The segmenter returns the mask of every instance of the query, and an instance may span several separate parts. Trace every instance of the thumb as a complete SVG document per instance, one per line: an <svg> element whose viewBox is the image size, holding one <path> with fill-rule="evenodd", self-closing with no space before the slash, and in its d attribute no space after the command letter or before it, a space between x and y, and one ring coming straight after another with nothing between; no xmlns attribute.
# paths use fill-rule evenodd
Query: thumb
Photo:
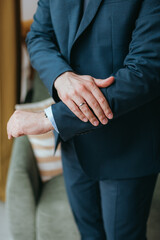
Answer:
<svg viewBox="0 0 160 240"><path fill-rule="evenodd" d="M94 81L96 85L100 88L104 88L109 86L114 82L114 78L112 75L111 77L104 79L95 79L94 77Z"/></svg>

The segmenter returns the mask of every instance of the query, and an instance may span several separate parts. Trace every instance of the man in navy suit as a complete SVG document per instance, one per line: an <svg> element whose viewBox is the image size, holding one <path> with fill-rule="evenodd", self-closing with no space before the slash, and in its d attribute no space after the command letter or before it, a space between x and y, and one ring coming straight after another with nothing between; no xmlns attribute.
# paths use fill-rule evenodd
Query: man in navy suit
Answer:
<svg viewBox="0 0 160 240"><path fill-rule="evenodd" d="M146 240L146 225L148 217L153 193L158 173L160 169L160 41L160 0L90 0L86 1L78 0L39 0L38 6L30 32L27 37L28 49L33 67L39 72L41 78L56 102L51 108L46 110L47 118L44 113L31 113L16 111L9 120L7 128L9 138L16 137L26 134L39 134L55 128L56 146L61 141L64 175L68 196L75 219L81 235L81 240Z"/></svg>

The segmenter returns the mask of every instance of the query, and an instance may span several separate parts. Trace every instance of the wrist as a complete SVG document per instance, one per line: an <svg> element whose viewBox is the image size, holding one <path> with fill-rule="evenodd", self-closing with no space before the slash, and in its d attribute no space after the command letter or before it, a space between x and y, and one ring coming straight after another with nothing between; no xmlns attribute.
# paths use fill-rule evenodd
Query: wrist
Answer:
<svg viewBox="0 0 160 240"><path fill-rule="evenodd" d="M43 120L44 129L47 129L49 131L54 130L53 126L51 122L48 118L45 112L44 111L41 113Z"/></svg>
<svg viewBox="0 0 160 240"><path fill-rule="evenodd" d="M67 78L68 78L68 76L74 72L71 71L67 71L58 76L56 80L54 82L54 86L57 91L58 85L58 84L62 79Z"/></svg>

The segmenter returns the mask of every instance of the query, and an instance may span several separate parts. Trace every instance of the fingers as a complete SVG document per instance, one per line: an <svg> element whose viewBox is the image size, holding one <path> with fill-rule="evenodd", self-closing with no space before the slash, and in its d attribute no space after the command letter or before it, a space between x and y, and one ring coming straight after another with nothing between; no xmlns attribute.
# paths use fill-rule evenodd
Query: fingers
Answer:
<svg viewBox="0 0 160 240"><path fill-rule="evenodd" d="M13 128L11 125L10 123L7 129L7 133L9 141L10 140L13 138L17 138L24 135L25 134L22 134L18 128Z"/></svg>
<svg viewBox="0 0 160 240"><path fill-rule="evenodd" d="M66 102L66 104L71 111L81 120L85 122L90 121L92 125L97 126L99 125L99 122L93 113L90 109L86 102L84 100L84 99L76 97L78 98L73 100L75 101L70 101L70 100ZM81 104L80 103L86 103L82 105L83 106L77 107Z"/></svg>
<svg viewBox="0 0 160 240"><path fill-rule="evenodd" d="M78 96L74 96L73 99L73 100L78 107L80 112L82 112L85 117L90 121L92 125L97 126L98 126L99 122L96 117L97 116L99 120L100 120L102 124L106 124L108 121L108 120L105 116L104 112L103 111L94 97L90 92L85 89L84 92L80 93L82 94L83 98ZM80 106L81 103L86 103L81 105L83 106ZM92 111L93 108L94 109L94 113ZM88 107L92 107L91 108L90 110L90 108ZM93 114L95 113L95 115Z"/></svg>
<svg viewBox="0 0 160 240"><path fill-rule="evenodd" d="M108 121L108 119L112 119L113 115L108 103L102 92L101 92L99 88L102 88L110 86L114 81L114 77L110 77L104 80L100 79L95 79L92 77L88 75L78 75L71 72L64 74L56 80L55 86L57 90L58 94L60 98L77 117L81 120L85 122L88 120L96 127L99 123L99 119L102 124L106 124ZM86 102L87 103L79 107L79 105L84 102Z"/></svg>
<svg viewBox="0 0 160 240"><path fill-rule="evenodd" d="M97 79L93 78L94 80L94 81L99 88L103 88L108 87L112 84L113 84L114 80L114 77L112 76L103 80L101 79Z"/></svg>
<svg viewBox="0 0 160 240"><path fill-rule="evenodd" d="M87 119L86 117L82 112L74 101L70 100L67 100L69 101L65 101L67 102L65 103L68 107L81 121L86 122L88 121L88 117ZM82 101L81 102L81 103L85 101L84 100Z"/></svg>
<svg viewBox="0 0 160 240"><path fill-rule="evenodd" d="M95 87L92 91L92 93L95 98L99 104L105 115L108 119L112 119L113 118L113 114L111 109L108 103L106 98L105 98L103 94L97 86L97 88Z"/></svg>
<svg viewBox="0 0 160 240"><path fill-rule="evenodd" d="M19 111L15 111L10 118L7 124L7 131L8 139L10 140L14 137L16 138L22 136L23 134L20 127L18 119L19 118L18 114L19 116Z"/></svg>
<svg viewBox="0 0 160 240"><path fill-rule="evenodd" d="M81 120L85 122L90 121L92 125L97 126L98 126L100 120L100 122L104 125L108 123L108 119L112 119L113 115L108 103L106 99L100 90L95 84L93 81L92 84L88 82L88 86L84 87L83 86L83 91L77 91L77 93L72 94L72 96L71 100L69 97L65 99L65 103L74 114ZM87 104L83 104L79 109L79 105L84 102ZM114 78L110 79L110 82L114 80L112 79Z"/></svg>
<svg viewBox="0 0 160 240"><path fill-rule="evenodd" d="M85 104L83 104L80 108L80 109L86 117L91 123L92 125L97 126L99 125L99 122L93 113L90 109L88 105L87 104L86 102Z"/></svg>
<svg viewBox="0 0 160 240"><path fill-rule="evenodd" d="M11 140L12 139L12 135L8 135L8 139Z"/></svg>
<svg viewBox="0 0 160 240"><path fill-rule="evenodd" d="M88 87L88 90L90 90L90 94L91 92L95 100L93 100L93 98L89 100L88 99L88 103L91 107L98 118L101 122L102 124L106 124L107 123L106 116L108 119L112 119L113 118L113 114L111 109L107 101L107 100L103 94L100 90L99 87L107 87L111 85L114 81L114 77L112 76L106 79L105 80L92 78L93 79L93 83L91 84L90 82L90 87Z"/></svg>
<svg viewBox="0 0 160 240"><path fill-rule="evenodd" d="M33 112L19 111L15 111L10 118L7 125L7 129L8 139L10 139L13 137L17 138L18 137L26 135L34 135L43 134L50 131L54 129L49 119L45 117L45 115L43 111L41 112Z"/></svg>
<svg viewBox="0 0 160 240"><path fill-rule="evenodd" d="M99 119L102 124L106 124L108 123L108 119L106 117L104 112L102 108L91 92L87 91L83 93L82 92L84 98L89 106L90 106L93 111L90 110L88 106L83 106L80 108L81 110L89 120L94 126L97 126L97 122L96 124L97 118L96 120L95 116L96 115L98 119ZM94 112L96 114L94 115L93 113Z"/></svg>
<svg viewBox="0 0 160 240"><path fill-rule="evenodd" d="M21 136L22 136L24 135L20 133L15 130L10 130L9 132L8 130L7 136L8 134L8 139L11 140L13 138L17 138Z"/></svg>

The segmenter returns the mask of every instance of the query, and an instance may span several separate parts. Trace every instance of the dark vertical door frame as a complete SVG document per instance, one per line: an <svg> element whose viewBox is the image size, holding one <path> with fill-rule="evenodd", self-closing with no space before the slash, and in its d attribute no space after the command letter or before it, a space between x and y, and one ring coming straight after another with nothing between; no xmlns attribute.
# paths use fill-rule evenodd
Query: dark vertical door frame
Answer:
<svg viewBox="0 0 160 240"><path fill-rule="evenodd" d="M20 99L21 85L21 5L20 0L16 0L15 3L15 16L16 20L15 18L16 26L16 54L17 52L16 57L16 67L17 83L17 97L16 102L19 103L20 103Z"/></svg>

